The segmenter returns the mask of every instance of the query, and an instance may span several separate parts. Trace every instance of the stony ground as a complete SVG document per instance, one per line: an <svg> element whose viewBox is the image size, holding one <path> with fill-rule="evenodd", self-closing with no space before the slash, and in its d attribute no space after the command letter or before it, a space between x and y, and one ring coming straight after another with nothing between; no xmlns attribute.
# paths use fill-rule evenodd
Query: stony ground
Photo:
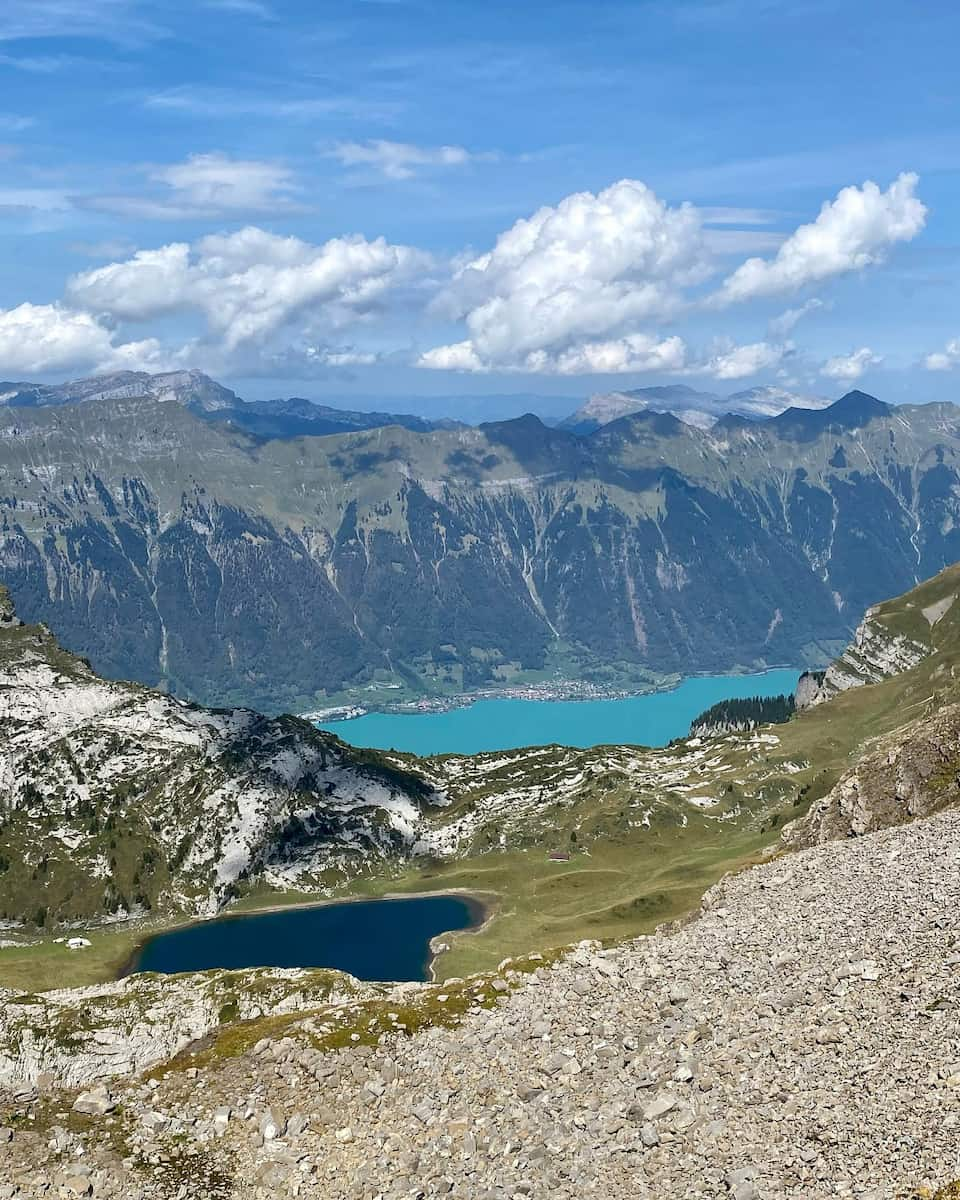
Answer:
<svg viewBox="0 0 960 1200"><path fill-rule="evenodd" d="M589 943L527 975L504 968L469 987L476 1003L456 1026L386 1034L369 1046L364 1028L340 1051L317 1050L316 1024L293 1022L236 1056L83 1095L26 1092L0 1105L11 1125L0 1133L0 1198L91 1194L115 1199L302 1196L311 1200L395 1200L446 1195L471 1200L597 1199L601 1200L890 1198L932 1194L960 1178L960 813L949 812L915 824L792 854L727 880L708 894L701 918L679 929L605 950ZM447 992L433 990L438 1012Z"/></svg>

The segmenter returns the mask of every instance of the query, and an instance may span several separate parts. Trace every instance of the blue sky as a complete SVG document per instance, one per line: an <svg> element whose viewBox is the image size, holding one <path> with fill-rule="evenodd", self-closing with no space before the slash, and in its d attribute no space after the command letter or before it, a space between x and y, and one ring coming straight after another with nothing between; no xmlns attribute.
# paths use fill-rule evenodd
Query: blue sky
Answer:
<svg viewBox="0 0 960 1200"><path fill-rule="evenodd" d="M0 379L57 379L104 369L201 367L251 396L396 397L528 392L572 397L668 382L724 393L764 382L805 394L836 395L856 385L893 400L953 399L960 365L960 144L955 49L960 42L960 10L944 3L725 0L469 4L454 0L207 0L4 0L0 23Z"/></svg>

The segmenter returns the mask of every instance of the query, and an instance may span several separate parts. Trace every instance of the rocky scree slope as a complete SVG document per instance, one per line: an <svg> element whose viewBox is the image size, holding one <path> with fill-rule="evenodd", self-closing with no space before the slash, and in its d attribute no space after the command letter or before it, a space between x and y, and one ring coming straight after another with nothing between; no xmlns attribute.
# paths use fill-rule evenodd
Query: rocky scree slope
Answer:
<svg viewBox="0 0 960 1200"><path fill-rule="evenodd" d="M407 997L347 998L344 1003L226 1027L214 1042L142 1078L64 1094L49 1079L8 1089L1 1106L0 1176L12 1197L32 1196L45 1184L95 1196L172 1200L177 1196L359 1200L452 1196L473 1200L532 1198L807 1200L929 1197L960 1176L960 814L950 812L906 826L815 847L728 878L708 893L697 921L609 949L585 942L553 962L504 963L496 973L432 987L413 985Z"/></svg>
<svg viewBox="0 0 960 1200"><path fill-rule="evenodd" d="M956 802L959 719L953 696L959 632L951 603L960 575L958 566L883 607L883 627L927 647L920 661L897 676L848 690L779 728L782 740L762 732L667 748L674 758L701 752L712 775L737 745L736 768L776 778L803 739L850 754L857 728L881 730L853 771L886 798L868 809L857 799L837 816L833 801L849 794L849 776L793 828L813 828L811 839L843 837L725 879L705 896L699 920L603 951L596 943L433 986L370 987L331 972L212 972L180 979L136 978L79 991L4 997L0 1039L10 1188L47 1179L82 1193L172 1198L202 1180L209 1196L295 1195L337 1198L548 1195L738 1197L742 1200L844 1196L884 1200L960 1176L960 990L960 815L954 812L871 834L869 829ZM177 1056L145 1081L117 1079L152 1062L154 1051ZM518 755L489 761L490 773L518 774ZM87 1087L74 1102L57 1084ZM457 773L456 760L440 759L431 768Z"/></svg>
<svg viewBox="0 0 960 1200"><path fill-rule="evenodd" d="M391 427L335 435L263 439L193 413L191 406L128 393L137 384L60 406L0 407L0 568L25 618L48 623L107 675L167 686L200 701L302 711L322 706L334 694L388 681L414 691L455 692L556 671L616 688L675 673L826 660L843 646L860 614L880 596L897 594L960 557L960 410L950 405L892 407L855 392L825 410L792 410L762 423L729 418L704 431L659 413L630 414L585 437L546 427L533 416L467 429L420 431Z"/></svg>

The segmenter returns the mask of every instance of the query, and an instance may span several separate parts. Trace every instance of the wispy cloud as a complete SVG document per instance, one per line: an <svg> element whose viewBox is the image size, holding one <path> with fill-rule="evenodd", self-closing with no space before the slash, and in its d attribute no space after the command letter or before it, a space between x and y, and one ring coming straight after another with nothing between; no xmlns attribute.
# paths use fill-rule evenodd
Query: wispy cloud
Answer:
<svg viewBox="0 0 960 1200"><path fill-rule="evenodd" d="M194 154L182 163L148 169L148 177L152 182L164 185L167 191L160 195L102 195L77 198L78 207L125 216L153 219L191 219L199 217L241 216L268 211L273 213L307 211L295 198L298 188L291 171L282 164L268 161L235 159L220 153Z"/></svg>
<svg viewBox="0 0 960 1200"><path fill-rule="evenodd" d="M30 73L41 74L52 74L60 70L73 60L68 56L57 55L49 56L20 56L4 54L0 54L0 67L6 67Z"/></svg>
<svg viewBox="0 0 960 1200"><path fill-rule="evenodd" d="M781 214L775 210L759 208L724 206L701 206L700 211L704 224L709 225L771 225L781 218Z"/></svg>
<svg viewBox="0 0 960 1200"><path fill-rule="evenodd" d="M31 210L38 212L57 212L69 210L72 202L62 191L38 188L0 188L0 209L24 211Z"/></svg>
<svg viewBox="0 0 960 1200"><path fill-rule="evenodd" d="M257 19L272 21L277 19L276 14L272 8L259 0L204 0L204 7L211 9L235 13L239 15L251 16Z"/></svg>
<svg viewBox="0 0 960 1200"><path fill-rule="evenodd" d="M40 39L73 37L100 40L119 45L139 45L165 36L165 29L143 15L143 6L136 0L5 0L0 9L0 42L24 39Z"/></svg>
<svg viewBox="0 0 960 1200"><path fill-rule="evenodd" d="M392 119L399 110L399 104L375 102L349 94L284 96L272 85L261 89L248 91L220 88L179 87L151 94L142 100L148 108L186 115L228 119L250 116L310 121L320 118L349 117L360 119Z"/></svg>
<svg viewBox="0 0 960 1200"><path fill-rule="evenodd" d="M410 179L424 169L431 168L458 167L474 162L495 160L498 156L492 152L472 152L459 145L423 146L374 138L365 142L341 142L326 151L326 155L349 167L368 167L387 178L394 180Z"/></svg>
<svg viewBox="0 0 960 1200"><path fill-rule="evenodd" d="M803 318L811 313L828 307L821 299L813 297L799 306L787 309L776 317L772 318L768 324L768 331L771 336L782 338L789 334Z"/></svg>
<svg viewBox="0 0 960 1200"><path fill-rule="evenodd" d="M93 242L79 241L68 244L67 248L69 252L91 259L108 260L114 260L131 256L137 248L134 243L121 239L107 239L101 241Z"/></svg>
<svg viewBox="0 0 960 1200"><path fill-rule="evenodd" d="M770 231L726 228L704 228L703 233L704 243L718 255L762 254L777 250L786 238L785 234Z"/></svg>

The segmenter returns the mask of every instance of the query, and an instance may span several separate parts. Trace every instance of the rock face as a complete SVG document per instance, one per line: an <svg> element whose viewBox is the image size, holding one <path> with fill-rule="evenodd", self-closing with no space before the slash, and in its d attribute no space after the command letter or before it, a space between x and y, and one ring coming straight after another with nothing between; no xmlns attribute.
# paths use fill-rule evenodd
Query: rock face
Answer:
<svg viewBox="0 0 960 1200"><path fill-rule="evenodd" d="M268 1012L276 1018L325 1005L335 1009L361 996L393 995L390 989L361 984L350 976L334 971L261 969L244 971L215 971L179 976L176 980L150 975L135 975L113 983L26 996L0 989L0 1088L35 1084L44 1078L56 1079L63 1087L88 1086L135 1073L177 1054L188 1045L218 1031L225 1021L258 1019ZM405 984L394 989L398 1001L403 995Z"/></svg>
<svg viewBox="0 0 960 1200"><path fill-rule="evenodd" d="M825 675L824 671L808 672L803 673L799 678L794 698L796 709L801 710L812 706L818 699Z"/></svg>
<svg viewBox="0 0 960 1200"><path fill-rule="evenodd" d="M822 673L807 673L801 677L796 695L797 709L804 709L822 703L843 692L901 674L915 666L932 651L928 644L894 632L876 619L879 608L870 608L857 628L852 644Z"/></svg>
<svg viewBox="0 0 960 1200"><path fill-rule="evenodd" d="M509 681L521 672L555 667L571 675L603 666L605 677L633 686L657 675L823 660L840 650L865 608L960 558L960 409L947 405L889 407L856 393L822 411L794 409L765 422L725 419L705 431L658 412L628 415L584 436L546 427L533 416L466 429L412 430L394 426L323 437L245 434L227 408L199 414L192 403L167 403L136 377L80 403L0 408L0 497L7 519L0 532L0 570L26 619L47 622L104 674L160 685L208 703L306 711L323 706L334 692L388 682L457 692ZM250 415L250 420L299 420L295 413Z"/></svg>
<svg viewBox="0 0 960 1200"><path fill-rule="evenodd" d="M938 706L935 698L927 705L931 711L879 740L823 798L813 804L805 815L784 829L783 842L790 847L810 845L836 839L862 835L935 813L939 809L960 803L960 704Z"/></svg>
<svg viewBox="0 0 960 1200"><path fill-rule="evenodd" d="M84 1087L85 1125L66 1128L51 1114L68 1111L75 1095L42 1097L21 1085L0 1101L13 1133L0 1149L0 1178L10 1196L31 1197L83 1166L76 1185L97 1196L160 1200L180 1194L252 1200L291 1196L314 1200L426 1197L641 1200L689 1197L704 1200L821 1200L844 1195L864 1200L932 1194L960 1176L960 1049L956 1026L960 956L960 814L951 812L895 829L816 847L727 878L707 895L698 921L610 949L583 942L551 964L505 962L497 973L433 987L414 985L405 998L357 1004L344 1027L328 1008L225 1030L220 1041L147 1080L111 1081L109 1089ZM184 983L168 979L170 995Z"/></svg>

